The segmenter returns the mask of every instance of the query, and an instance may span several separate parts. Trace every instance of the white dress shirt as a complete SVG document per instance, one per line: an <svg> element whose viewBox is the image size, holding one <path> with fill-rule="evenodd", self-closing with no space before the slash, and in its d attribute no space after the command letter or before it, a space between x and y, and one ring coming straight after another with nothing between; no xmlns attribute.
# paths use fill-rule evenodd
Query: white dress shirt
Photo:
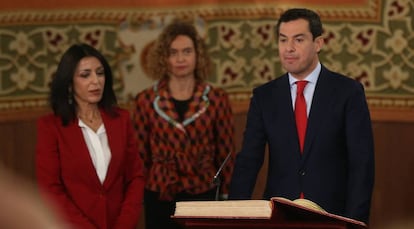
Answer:
<svg viewBox="0 0 414 229"><path fill-rule="evenodd" d="M104 182L107 172L111 156L110 148L109 148L107 136L105 128L103 124L100 126L96 132L86 125L80 118L78 123L79 127L81 127L83 135L89 151L90 156L101 184Z"/></svg>
<svg viewBox="0 0 414 229"><path fill-rule="evenodd" d="M309 114L316 85L321 69L321 65L322 64L318 63L315 69L307 76L302 80L308 81L307 85L306 86L303 91L306 103L307 113L308 117L310 115ZM288 73L289 77L289 81L291 88L292 106L294 110L295 108L295 104L297 88L296 81L298 81L297 79L293 77L290 73Z"/></svg>

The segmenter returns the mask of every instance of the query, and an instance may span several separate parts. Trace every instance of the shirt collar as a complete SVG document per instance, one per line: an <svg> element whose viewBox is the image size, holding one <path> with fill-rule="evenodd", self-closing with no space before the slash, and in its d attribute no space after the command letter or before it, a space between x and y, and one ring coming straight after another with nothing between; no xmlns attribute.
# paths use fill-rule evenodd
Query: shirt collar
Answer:
<svg viewBox="0 0 414 229"><path fill-rule="evenodd" d="M80 119L78 119L78 126L82 128L86 128L90 130L93 130L88 126ZM96 132L97 135L98 133L98 135L106 132L105 129L104 125L102 124L98 129Z"/></svg>
<svg viewBox="0 0 414 229"><path fill-rule="evenodd" d="M318 78L321 70L321 65L319 61L318 63L314 70L307 76L302 80L305 80L309 82L307 83L316 84ZM288 73L289 78L289 82L292 87L298 80L291 75L291 73Z"/></svg>

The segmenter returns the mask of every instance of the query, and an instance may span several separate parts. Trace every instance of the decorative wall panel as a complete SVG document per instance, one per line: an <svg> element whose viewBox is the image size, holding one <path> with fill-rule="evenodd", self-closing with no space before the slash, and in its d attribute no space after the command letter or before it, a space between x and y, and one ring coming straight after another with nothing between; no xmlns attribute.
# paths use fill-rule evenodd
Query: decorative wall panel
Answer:
<svg viewBox="0 0 414 229"><path fill-rule="evenodd" d="M322 63L334 70L345 74L362 82L365 87L370 105L375 107L414 107L414 2L409 0L352 0L344 1L300 0L262 0L216 1L212 0L196 1L129 1L125 0L115 1L106 0L96 5L92 0L32 3L21 0L0 3L0 20L0 111L15 109L47 106L48 86L56 68L57 62L65 49L73 43L84 42L93 45L104 53L113 68L115 79L115 87L121 102L127 102L139 91L153 83L145 74L145 55L154 40L166 24L175 17L182 17L193 20L200 33L205 39L214 63L214 73L209 80L213 84L225 88L234 100L247 100L253 88L278 76L283 73L277 53L277 44L274 38L274 27L280 14L285 10L292 7L305 7L313 9L320 13L325 26L326 44L321 54Z"/></svg>

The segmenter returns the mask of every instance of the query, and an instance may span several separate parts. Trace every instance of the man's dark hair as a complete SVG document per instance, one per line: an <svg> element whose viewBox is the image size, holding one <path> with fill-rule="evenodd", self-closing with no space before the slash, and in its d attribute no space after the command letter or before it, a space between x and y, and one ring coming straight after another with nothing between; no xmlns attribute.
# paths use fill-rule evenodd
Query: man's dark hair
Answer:
<svg viewBox="0 0 414 229"><path fill-rule="evenodd" d="M313 40L318 37L322 35L323 31L322 24L319 15L315 12L311 10L303 8L295 8L287 10L283 13L278 21L275 30L276 34L276 37L280 37L279 36L280 23L287 22L299 19L303 19L309 22L309 29L313 37Z"/></svg>

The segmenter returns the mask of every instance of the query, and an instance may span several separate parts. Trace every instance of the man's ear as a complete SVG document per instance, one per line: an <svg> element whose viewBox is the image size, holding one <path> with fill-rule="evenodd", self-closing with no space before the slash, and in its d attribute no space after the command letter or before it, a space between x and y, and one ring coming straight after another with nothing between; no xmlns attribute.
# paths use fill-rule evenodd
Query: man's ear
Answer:
<svg viewBox="0 0 414 229"><path fill-rule="evenodd" d="M324 38L323 36L320 36L316 37L314 42L315 44L316 51L319 53L321 50L324 44Z"/></svg>

